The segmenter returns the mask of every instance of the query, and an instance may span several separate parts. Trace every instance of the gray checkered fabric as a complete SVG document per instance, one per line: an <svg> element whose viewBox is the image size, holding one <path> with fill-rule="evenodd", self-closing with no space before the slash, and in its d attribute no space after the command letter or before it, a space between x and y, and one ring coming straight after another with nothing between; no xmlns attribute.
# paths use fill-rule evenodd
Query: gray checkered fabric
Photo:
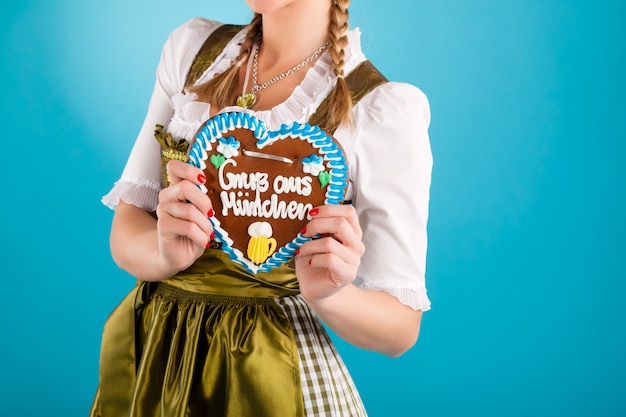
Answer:
<svg viewBox="0 0 626 417"><path fill-rule="evenodd" d="M299 296L276 299L293 326L295 337L299 351L301 383L304 397L305 417L358 417L367 415L355 385L336 349L322 325L303 299Z"/></svg>

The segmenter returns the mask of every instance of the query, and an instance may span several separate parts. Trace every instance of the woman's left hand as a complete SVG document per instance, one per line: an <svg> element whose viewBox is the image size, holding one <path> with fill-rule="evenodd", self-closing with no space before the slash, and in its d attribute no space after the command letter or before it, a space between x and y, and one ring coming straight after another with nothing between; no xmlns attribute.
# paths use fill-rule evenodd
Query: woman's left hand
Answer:
<svg viewBox="0 0 626 417"><path fill-rule="evenodd" d="M329 297L354 280L365 248L361 240L362 232L354 207L350 205L325 205L313 209L308 213L313 219L306 225L306 229L303 234L308 237L321 236L303 244L295 258L296 264L296 273L299 283L302 296L308 303L315 303Z"/></svg>

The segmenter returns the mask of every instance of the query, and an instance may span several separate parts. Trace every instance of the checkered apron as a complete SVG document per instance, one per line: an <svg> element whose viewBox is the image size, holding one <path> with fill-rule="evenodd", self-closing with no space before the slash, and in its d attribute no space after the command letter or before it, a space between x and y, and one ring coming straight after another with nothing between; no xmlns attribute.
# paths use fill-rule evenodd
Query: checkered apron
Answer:
<svg viewBox="0 0 626 417"><path fill-rule="evenodd" d="M300 296L277 298L276 300L292 324L299 353L300 375L304 399L305 413L306 417L358 417L367 415L360 397L351 377L336 349L325 330L314 313Z"/></svg>

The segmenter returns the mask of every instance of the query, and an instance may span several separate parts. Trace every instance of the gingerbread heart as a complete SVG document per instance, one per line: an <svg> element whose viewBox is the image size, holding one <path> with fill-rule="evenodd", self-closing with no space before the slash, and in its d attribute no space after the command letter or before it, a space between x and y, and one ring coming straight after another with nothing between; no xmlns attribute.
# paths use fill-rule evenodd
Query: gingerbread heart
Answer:
<svg viewBox="0 0 626 417"><path fill-rule="evenodd" d="M263 122L250 113L241 112L221 113L208 120L196 135L195 140L189 151L189 163L203 170L208 182L200 187L212 199L215 215L210 218L214 228L216 241L222 242L222 250L251 273L266 272L289 261L301 245L310 239L299 233L310 219L307 212L314 207L325 204L339 204L343 202L348 179L348 167L343 151L337 142L318 127L303 123L294 123L282 126L276 131L269 131Z"/></svg>

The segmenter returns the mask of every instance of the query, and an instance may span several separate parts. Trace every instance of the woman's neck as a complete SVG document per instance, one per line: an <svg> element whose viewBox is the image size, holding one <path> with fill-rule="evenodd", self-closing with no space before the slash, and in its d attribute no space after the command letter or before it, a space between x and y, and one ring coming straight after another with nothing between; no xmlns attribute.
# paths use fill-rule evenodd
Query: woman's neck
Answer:
<svg viewBox="0 0 626 417"><path fill-rule="evenodd" d="M256 101L252 108L257 111L271 109L288 99L294 90L304 79L308 70L312 67L315 60L311 61L308 65L286 75L288 71L311 56L328 40L331 0L295 0L284 6L273 7L276 3L259 1L258 5L251 0L248 4L253 3L253 10L262 15L262 42L258 57L254 59L254 54L250 57L253 61L240 69L238 91L248 91L252 88L251 84L244 81L249 77L253 80L256 73L258 84L262 84L278 76L280 81L272 83L256 93ZM256 61L256 71L252 65Z"/></svg>
<svg viewBox="0 0 626 417"><path fill-rule="evenodd" d="M263 28L262 51L264 62L272 62L280 66L283 62L288 64L305 58L315 51L328 40L328 36L330 9L330 1L320 0L297 0L276 11L263 14Z"/></svg>

